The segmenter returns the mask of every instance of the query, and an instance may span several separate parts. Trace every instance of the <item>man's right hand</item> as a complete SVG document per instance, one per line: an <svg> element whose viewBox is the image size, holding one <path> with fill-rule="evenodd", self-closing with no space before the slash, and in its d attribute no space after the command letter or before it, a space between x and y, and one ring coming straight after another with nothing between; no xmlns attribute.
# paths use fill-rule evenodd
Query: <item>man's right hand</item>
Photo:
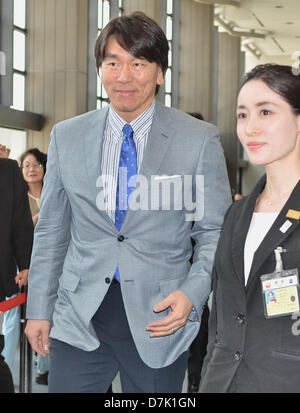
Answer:
<svg viewBox="0 0 300 413"><path fill-rule="evenodd" d="M31 345L32 349L40 355L44 357L50 353L49 346L50 348L49 334L50 330L51 322L47 320L28 320L25 329L25 333Z"/></svg>

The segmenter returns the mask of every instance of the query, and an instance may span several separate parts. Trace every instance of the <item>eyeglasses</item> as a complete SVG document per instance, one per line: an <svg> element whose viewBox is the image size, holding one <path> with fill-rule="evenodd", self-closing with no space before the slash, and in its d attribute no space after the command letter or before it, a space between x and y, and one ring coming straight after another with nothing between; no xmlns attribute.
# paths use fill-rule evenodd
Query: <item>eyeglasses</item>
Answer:
<svg viewBox="0 0 300 413"><path fill-rule="evenodd" d="M22 167L22 168L29 169L32 167L35 168L39 168L43 167L43 164L35 163L33 164L24 164Z"/></svg>

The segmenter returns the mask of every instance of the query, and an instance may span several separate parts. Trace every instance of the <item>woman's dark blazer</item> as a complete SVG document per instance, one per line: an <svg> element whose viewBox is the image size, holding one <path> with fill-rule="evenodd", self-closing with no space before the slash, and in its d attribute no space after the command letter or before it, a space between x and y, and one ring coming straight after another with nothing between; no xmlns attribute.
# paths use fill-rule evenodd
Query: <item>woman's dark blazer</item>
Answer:
<svg viewBox="0 0 300 413"><path fill-rule="evenodd" d="M300 274L300 220L286 217L289 210L300 211L300 180L287 202L254 255L253 261L246 288L244 284L244 245L257 198L265 186L265 175L258 183L252 193L240 201L234 202L227 212L216 253L213 274L213 301L209 327L209 340L206 358L204 362L200 392L300 392L300 321L290 315L270 319L266 319L264 315L260 276L275 271L275 260L274 249L279 246L287 250L282 256L284 269L298 268ZM279 230L288 219L292 224L285 233Z"/></svg>
<svg viewBox="0 0 300 413"><path fill-rule="evenodd" d="M15 283L14 278L17 273L17 266L20 271L29 268L33 237L33 224L29 207L26 185L16 161L1 158L0 161L0 302L18 291L18 287Z"/></svg>

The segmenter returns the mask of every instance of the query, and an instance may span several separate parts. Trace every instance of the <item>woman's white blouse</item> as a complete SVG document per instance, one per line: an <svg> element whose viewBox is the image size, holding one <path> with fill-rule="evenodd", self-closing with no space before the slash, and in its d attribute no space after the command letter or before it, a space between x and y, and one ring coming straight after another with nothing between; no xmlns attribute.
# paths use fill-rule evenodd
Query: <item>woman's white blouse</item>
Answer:
<svg viewBox="0 0 300 413"><path fill-rule="evenodd" d="M247 235L245 243L244 252L244 266L245 286L247 283L252 264L254 254L279 214L279 212L270 213L260 212L254 212L252 218Z"/></svg>

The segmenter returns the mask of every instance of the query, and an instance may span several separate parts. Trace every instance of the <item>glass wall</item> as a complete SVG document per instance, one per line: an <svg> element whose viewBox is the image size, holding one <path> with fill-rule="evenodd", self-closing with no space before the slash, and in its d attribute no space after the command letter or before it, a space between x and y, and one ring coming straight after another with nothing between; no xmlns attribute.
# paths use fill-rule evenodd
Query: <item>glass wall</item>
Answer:
<svg viewBox="0 0 300 413"><path fill-rule="evenodd" d="M168 68L165 77L165 105L171 108L172 104L172 70L173 72L172 63L173 41L173 0L167 0L166 11L166 29L165 33L168 41L170 50L169 49Z"/></svg>
<svg viewBox="0 0 300 413"><path fill-rule="evenodd" d="M25 111L26 77L26 0L12 0L12 20L13 24L12 35L12 75L13 87L12 92L13 92L11 108L16 110ZM9 158L14 159L18 161L20 156L26 149L26 131L0 127L0 144L5 145L11 150Z"/></svg>
<svg viewBox="0 0 300 413"><path fill-rule="evenodd" d="M11 108L25 111L26 71L26 0L13 0L13 104Z"/></svg>

